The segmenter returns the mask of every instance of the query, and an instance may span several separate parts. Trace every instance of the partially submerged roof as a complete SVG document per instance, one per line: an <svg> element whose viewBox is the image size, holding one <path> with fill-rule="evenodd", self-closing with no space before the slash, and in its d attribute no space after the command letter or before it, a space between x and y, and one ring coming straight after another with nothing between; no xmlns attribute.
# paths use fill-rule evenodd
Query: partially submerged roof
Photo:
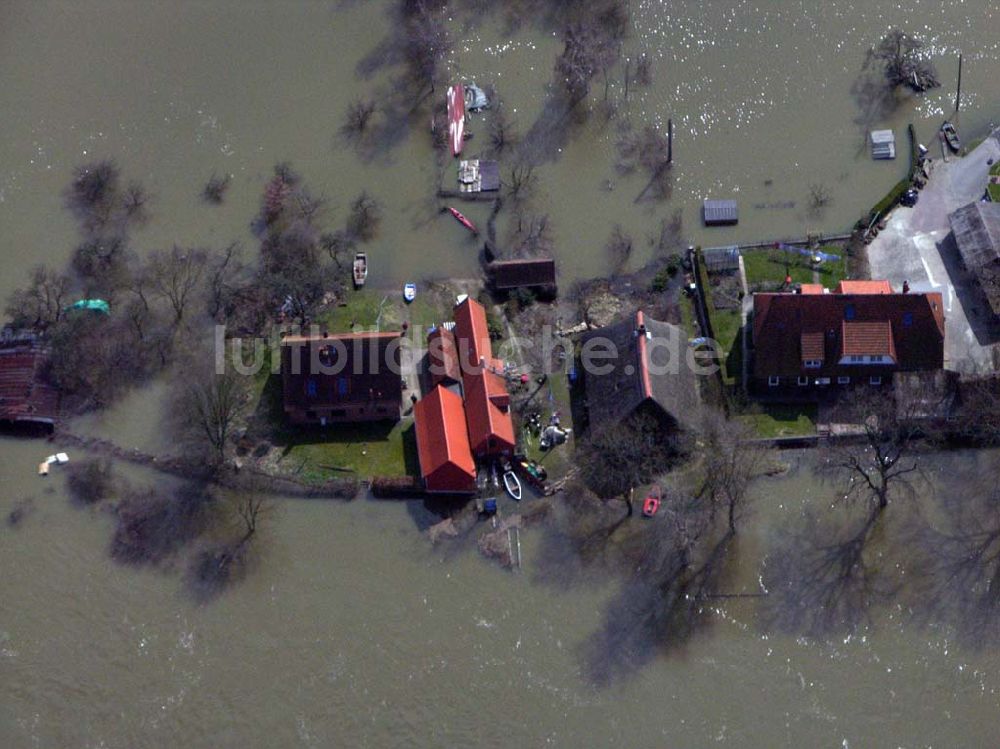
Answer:
<svg viewBox="0 0 1000 749"><path fill-rule="evenodd" d="M44 371L49 359L49 350L37 342L30 339L14 342L0 343L0 421L53 425L58 419L60 392L46 381Z"/></svg>
<svg viewBox="0 0 1000 749"><path fill-rule="evenodd" d="M494 287L499 290L507 290L525 287L554 287L556 283L556 271L554 258L532 258L528 259L504 260L491 263L487 268Z"/></svg>
<svg viewBox="0 0 1000 749"><path fill-rule="evenodd" d="M439 385L414 405L414 414L417 446L421 472L427 491L460 493L475 491L476 470L470 447L462 401L458 395Z"/></svg>
<svg viewBox="0 0 1000 749"><path fill-rule="evenodd" d="M601 358L596 364L609 370L601 374L585 371L584 376L591 426L615 423L647 402L653 404L664 414L678 423L689 426L696 425L700 404L695 375L687 361L688 338L680 328L652 319L640 311L634 316L613 325L587 333L582 340L585 352L588 348L596 353L608 344L616 354L613 358Z"/></svg>
<svg viewBox="0 0 1000 749"><path fill-rule="evenodd" d="M958 209L948 217L954 237L964 264L975 276L994 314L1000 315L1000 204L977 201Z"/></svg>

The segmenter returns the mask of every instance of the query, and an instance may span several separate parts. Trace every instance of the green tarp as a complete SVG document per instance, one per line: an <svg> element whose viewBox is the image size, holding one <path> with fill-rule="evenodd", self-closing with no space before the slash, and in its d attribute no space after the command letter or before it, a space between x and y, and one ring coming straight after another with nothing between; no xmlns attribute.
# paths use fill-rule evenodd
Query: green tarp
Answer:
<svg viewBox="0 0 1000 749"><path fill-rule="evenodd" d="M109 314L110 310L109 305L106 301L98 299L84 299L78 301L66 309L69 310L87 310L99 312L105 314Z"/></svg>

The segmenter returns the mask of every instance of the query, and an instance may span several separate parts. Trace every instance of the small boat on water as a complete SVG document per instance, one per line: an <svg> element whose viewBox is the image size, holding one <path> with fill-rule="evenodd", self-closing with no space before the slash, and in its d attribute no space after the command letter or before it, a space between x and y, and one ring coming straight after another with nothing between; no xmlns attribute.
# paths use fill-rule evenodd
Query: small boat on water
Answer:
<svg viewBox="0 0 1000 749"><path fill-rule="evenodd" d="M522 489L520 481L512 470L504 471L503 480L504 489L513 500L520 501L522 497Z"/></svg>
<svg viewBox="0 0 1000 749"><path fill-rule="evenodd" d="M365 285L368 273L367 257L365 252L357 252L353 262L353 280L355 288L359 288Z"/></svg>
<svg viewBox="0 0 1000 749"><path fill-rule="evenodd" d="M447 209L455 219L473 233L478 235L478 230L474 223L456 209L448 206Z"/></svg>
<svg viewBox="0 0 1000 749"><path fill-rule="evenodd" d="M945 121L941 127L941 133L948 147L952 152L957 154L961 147L960 139L956 128L951 122Z"/></svg>
<svg viewBox="0 0 1000 749"><path fill-rule="evenodd" d="M657 512L659 508L661 499L660 491L658 487L653 487L643 503L643 515L648 518L652 518Z"/></svg>
<svg viewBox="0 0 1000 749"><path fill-rule="evenodd" d="M416 293L416 285L413 283L405 283L403 289L403 295L405 302L410 303L415 299Z"/></svg>
<svg viewBox="0 0 1000 749"><path fill-rule="evenodd" d="M448 88L447 95L447 110L449 141L452 152L454 156L460 155L464 144L465 108L465 98L463 85L459 83Z"/></svg>

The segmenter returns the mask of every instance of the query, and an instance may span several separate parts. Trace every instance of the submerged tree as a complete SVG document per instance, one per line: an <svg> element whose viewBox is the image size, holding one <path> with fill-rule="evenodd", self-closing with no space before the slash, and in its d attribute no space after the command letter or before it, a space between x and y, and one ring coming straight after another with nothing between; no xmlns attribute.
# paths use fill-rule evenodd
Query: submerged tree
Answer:
<svg viewBox="0 0 1000 749"><path fill-rule="evenodd" d="M839 422L853 425L857 432L857 442L837 444L829 451L822 472L833 481L840 500L846 502L859 502L868 507L873 517L884 511L895 496L913 496L916 481L921 477L918 462L914 454L919 434L916 422L905 409L897 409L895 399L871 388L858 388L842 399L833 418Z"/></svg>
<svg viewBox="0 0 1000 749"><path fill-rule="evenodd" d="M71 281L67 276L40 265L32 269L29 285L12 293L5 308L6 313L15 327L23 327L39 330L43 330L58 322L64 314L64 309L71 299Z"/></svg>
<svg viewBox="0 0 1000 749"><path fill-rule="evenodd" d="M155 251L151 254L146 271L150 289L168 303L173 313L175 326L182 321L189 303L193 297L201 291L203 276L208 259L208 253L200 248L185 249L174 245L170 251Z"/></svg>
<svg viewBox="0 0 1000 749"><path fill-rule="evenodd" d="M922 92L940 85L936 69L931 61L927 59L923 53L924 44L921 40L898 29L891 29L870 52L870 60L881 66L888 86L893 90L903 85L917 92Z"/></svg>
<svg viewBox="0 0 1000 749"><path fill-rule="evenodd" d="M705 478L701 494L710 504L713 517L718 510L724 513L730 533L735 534L737 530L737 522L749 506L751 482L766 471L772 462L771 452L765 445L755 439L751 430L740 422L728 420L721 412L711 412L704 416L701 433Z"/></svg>

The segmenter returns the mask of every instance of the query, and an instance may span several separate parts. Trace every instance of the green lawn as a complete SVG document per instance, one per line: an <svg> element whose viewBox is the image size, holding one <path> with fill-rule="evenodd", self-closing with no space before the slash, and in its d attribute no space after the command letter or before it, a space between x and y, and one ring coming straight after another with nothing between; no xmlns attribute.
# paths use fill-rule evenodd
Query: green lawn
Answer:
<svg viewBox="0 0 1000 749"><path fill-rule="evenodd" d="M739 337L741 328L741 316L739 310L715 310L710 308L711 323L715 339L720 347L719 355L723 369L724 379L728 385L734 384L740 376L739 364L741 360L742 344Z"/></svg>
<svg viewBox="0 0 1000 749"><path fill-rule="evenodd" d="M328 328L331 333L343 333L352 331L352 323L357 331L371 329L378 324L382 331L398 330L404 321L408 321L412 327L419 326L425 329L432 324L439 324L450 315L450 311L438 309L437 296L433 294L421 295L419 288L417 298L407 305L402 298L402 291L377 291L372 288L349 292L336 306L329 308L316 317L316 322Z"/></svg>
<svg viewBox="0 0 1000 749"><path fill-rule="evenodd" d="M741 415L740 419L749 424L760 437L807 436L815 433L815 424L817 416L817 407L813 404L792 405L778 404L762 404L754 407L755 412Z"/></svg>
<svg viewBox="0 0 1000 749"><path fill-rule="evenodd" d="M398 477L419 474L413 419L407 418L395 424L373 423L340 425L318 429L283 430L276 443L283 448L281 464L284 469L306 480L319 482L338 477L365 479L375 476Z"/></svg>
<svg viewBox="0 0 1000 749"><path fill-rule="evenodd" d="M786 274L791 276L793 283L813 283L813 269L809 259L803 256L774 250L754 250L743 253L748 285L752 290L755 285L781 285L784 281ZM832 288L841 280L846 277L846 254L841 247L825 246L819 249L824 252L841 256L841 260L821 264L819 271L819 281L825 288Z"/></svg>

